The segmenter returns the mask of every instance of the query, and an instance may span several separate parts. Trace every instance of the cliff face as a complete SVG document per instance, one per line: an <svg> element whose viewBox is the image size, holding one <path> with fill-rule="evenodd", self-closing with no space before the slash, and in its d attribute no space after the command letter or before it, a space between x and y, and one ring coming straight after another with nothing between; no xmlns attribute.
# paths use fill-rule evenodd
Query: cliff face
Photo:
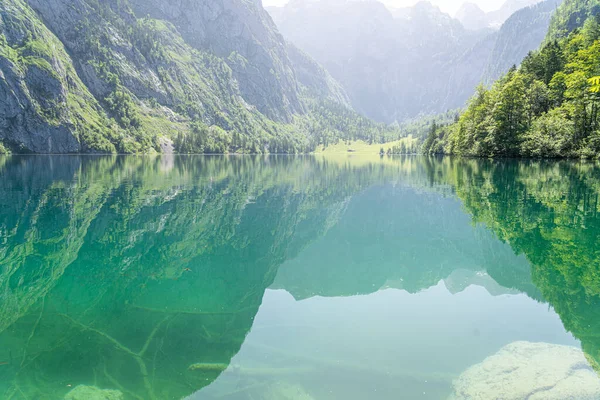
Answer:
<svg viewBox="0 0 600 400"><path fill-rule="evenodd" d="M0 5L0 116L0 143L16 150L42 153L71 152L139 152L158 151L180 135L210 134L202 139L209 147L213 143L249 143L253 151L268 148L268 142L282 133L278 126L291 123L294 115L306 115L303 85L298 82L294 65L288 56L288 47L259 1L238 0L5 0ZM301 66L306 81L322 81L327 78L320 66L310 60ZM324 99L344 99L340 85L325 85L322 95ZM306 140L307 132L288 131L300 141ZM209 132L201 127L214 127Z"/></svg>
<svg viewBox="0 0 600 400"><path fill-rule="evenodd" d="M108 136L103 125L103 115L96 101L79 78L73 67L71 59L60 41L41 22L32 10L22 0L11 0L0 3L0 141L11 142L22 148L37 152L74 152L88 150L101 150L110 151L115 149L103 136ZM87 148L80 142L84 137L96 145ZM88 127L87 132L81 132L84 125Z"/></svg>

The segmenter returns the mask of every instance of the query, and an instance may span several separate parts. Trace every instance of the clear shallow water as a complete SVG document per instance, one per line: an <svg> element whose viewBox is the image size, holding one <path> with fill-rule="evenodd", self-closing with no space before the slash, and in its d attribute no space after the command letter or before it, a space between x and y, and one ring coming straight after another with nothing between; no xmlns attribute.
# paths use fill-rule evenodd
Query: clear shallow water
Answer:
<svg viewBox="0 0 600 400"><path fill-rule="evenodd" d="M25 399L213 399L370 399L563 398L600 398L595 368L600 357L600 288L598 191L600 187L600 169L597 165L566 162L498 162L424 158L214 157L0 157L0 398Z"/></svg>

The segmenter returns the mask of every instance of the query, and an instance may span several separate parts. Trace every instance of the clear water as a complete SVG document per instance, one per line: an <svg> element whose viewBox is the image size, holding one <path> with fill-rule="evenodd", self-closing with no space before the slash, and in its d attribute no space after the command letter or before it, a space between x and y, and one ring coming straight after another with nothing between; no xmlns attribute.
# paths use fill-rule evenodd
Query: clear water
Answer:
<svg viewBox="0 0 600 400"><path fill-rule="evenodd" d="M600 380L596 374L600 357L600 165L591 163L491 161L422 158L300 157L53 157L15 156L0 158L0 399L291 399L600 399Z"/></svg>

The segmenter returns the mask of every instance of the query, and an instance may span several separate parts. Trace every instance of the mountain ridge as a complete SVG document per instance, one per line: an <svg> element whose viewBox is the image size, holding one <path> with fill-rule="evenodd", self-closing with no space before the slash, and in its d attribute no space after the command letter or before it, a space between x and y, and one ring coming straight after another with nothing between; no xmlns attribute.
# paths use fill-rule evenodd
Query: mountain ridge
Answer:
<svg viewBox="0 0 600 400"><path fill-rule="evenodd" d="M516 12L525 8L538 4L544 0L507 0L499 9L488 12L483 11L477 4L470 2L464 2L454 16L457 19L468 29L476 30L486 28L493 28L498 29Z"/></svg>

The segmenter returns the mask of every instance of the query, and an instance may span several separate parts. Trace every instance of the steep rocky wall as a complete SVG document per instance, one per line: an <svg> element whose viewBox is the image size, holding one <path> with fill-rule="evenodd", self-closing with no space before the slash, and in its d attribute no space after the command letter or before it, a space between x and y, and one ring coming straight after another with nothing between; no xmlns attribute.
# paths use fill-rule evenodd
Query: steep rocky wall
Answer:
<svg viewBox="0 0 600 400"><path fill-rule="evenodd" d="M72 67L72 62L61 43L43 24L32 10L22 0L11 0L0 3L0 117L0 140L12 147L42 153L67 153L85 151L114 151L114 147L104 138L103 115L98 105L79 78ZM82 136L90 140L85 145L81 143ZM84 125L90 126L85 132L80 129Z"/></svg>

